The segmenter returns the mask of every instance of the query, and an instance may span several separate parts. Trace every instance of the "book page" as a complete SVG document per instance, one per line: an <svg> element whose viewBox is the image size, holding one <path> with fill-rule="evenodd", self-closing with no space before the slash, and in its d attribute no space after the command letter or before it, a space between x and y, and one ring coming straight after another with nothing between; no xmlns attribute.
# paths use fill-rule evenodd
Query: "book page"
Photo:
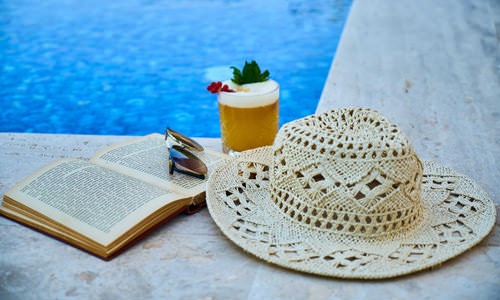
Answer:
<svg viewBox="0 0 500 300"><path fill-rule="evenodd" d="M205 191L205 186L206 180L200 179L177 172L171 175L169 174L168 153L168 149L164 140L164 136L159 134L152 134L106 148L97 152L95 156L91 159L92 162L125 174L136 177L144 181L154 184L167 190L172 190L190 196L196 195ZM225 154L207 149L202 152L192 152L199 158L204 161L209 169L218 161L224 158Z"/></svg>
<svg viewBox="0 0 500 300"><path fill-rule="evenodd" d="M176 194L139 180L90 163L82 160L63 159L40 170L5 193L6 196L38 212L71 229L81 233L103 245L108 244L139 222L159 209L176 200L183 199L187 202L183 195Z"/></svg>

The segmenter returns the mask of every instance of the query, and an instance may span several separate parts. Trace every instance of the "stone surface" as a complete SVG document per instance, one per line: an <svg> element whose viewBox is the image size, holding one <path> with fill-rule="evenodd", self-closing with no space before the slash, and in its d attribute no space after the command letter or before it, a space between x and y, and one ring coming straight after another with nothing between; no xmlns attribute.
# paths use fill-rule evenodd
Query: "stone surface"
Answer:
<svg viewBox="0 0 500 300"><path fill-rule="evenodd" d="M500 52L500 5L496 1L432 0L415 1L355 0L317 111L344 106L365 106L378 109L404 130L413 142L417 153L423 158L437 161L469 176L481 184L498 205L500 201L500 169L497 161L500 157ZM390 280L370 281L340 280L304 274L269 265L245 253L228 241L220 232L205 209L192 216L181 216L164 225L112 261L106 262L44 235L0 217L0 299L299 299L369 299L373 298L402 299L496 299L500 293L500 230L498 222L490 235L473 249L433 269ZM2 193L34 170L57 158L66 157L89 158L98 148L130 138L122 136L48 135L0 133L0 189ZM218 139L200 139L209 147L220 149Z"/></svg>

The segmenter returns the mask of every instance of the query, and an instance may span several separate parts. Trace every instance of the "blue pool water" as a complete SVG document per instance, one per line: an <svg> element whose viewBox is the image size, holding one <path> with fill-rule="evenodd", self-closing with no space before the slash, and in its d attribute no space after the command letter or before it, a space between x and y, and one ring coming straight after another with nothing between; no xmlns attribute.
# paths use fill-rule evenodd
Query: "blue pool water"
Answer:
<svg viewBox="0 0 500 300"><path fill-rule="evenodd" d="M90 0L81 1L63 0L2 0L0 4L0 132L15 132L136 135L163 131L166 125L192 136L216 137L220 135L216 97L204 89L211 81L228 79L231 75L230 66L242 67L245 60L256 60L281 85L280 124L314 113L343 27L351 4L351 0L232 0L132 0L112 1Z"/></svg>

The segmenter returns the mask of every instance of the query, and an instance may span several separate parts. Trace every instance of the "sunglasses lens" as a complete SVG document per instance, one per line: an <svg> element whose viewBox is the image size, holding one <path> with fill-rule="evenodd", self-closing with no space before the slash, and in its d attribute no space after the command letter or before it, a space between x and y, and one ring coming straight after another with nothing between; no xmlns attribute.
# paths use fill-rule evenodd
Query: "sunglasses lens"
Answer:
<svg viewBox="0 0 500 300"><path fill-rule="evenodd" d="M167 128L166 131L166 138L169 137L179 144L191 150L199 151L203 151L204 149L200 144L188 137L184 135L169 128Z"/></svg>
<svg viewBox="0 0 500 300"><path fill-rule="evenodd" d="M170 148L169 167L170 174L173 174L174 169L179 172L189 175L204 179L208 171L205 163L195 156L178 145L175 145Z"/></svg>

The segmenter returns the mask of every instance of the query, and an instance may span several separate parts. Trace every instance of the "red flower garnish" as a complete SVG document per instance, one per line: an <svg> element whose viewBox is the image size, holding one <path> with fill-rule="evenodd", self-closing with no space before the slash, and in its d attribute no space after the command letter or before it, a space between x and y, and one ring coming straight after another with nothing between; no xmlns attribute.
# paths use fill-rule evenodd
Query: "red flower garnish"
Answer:
<svg viewBox="0 0 500 300"><path fill-rule="evenodd" d="M221 92L235 92L234 90L230 89L228 85L223 83L219 81L217 82L212 82L208 87L207 85L207 90L214 94Z"/></svg>

